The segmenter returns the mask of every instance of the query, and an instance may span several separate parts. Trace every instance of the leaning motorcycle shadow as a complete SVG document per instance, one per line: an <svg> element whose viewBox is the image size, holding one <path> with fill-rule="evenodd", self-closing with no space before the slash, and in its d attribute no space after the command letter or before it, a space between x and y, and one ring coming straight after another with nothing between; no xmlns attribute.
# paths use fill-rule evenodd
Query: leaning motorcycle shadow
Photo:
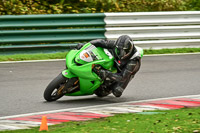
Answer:
<svg viewBox="0 0 200 133"><path fill-rule="evenodd" d="M127 102L127 98L123 97L117 98L111 95L109 96L104 97L90 96L74 97L64 97L56 101L56 103L63 104L78 104L82 103L80 104L90 105L103 104L116 103L123 102Z"/></svg>

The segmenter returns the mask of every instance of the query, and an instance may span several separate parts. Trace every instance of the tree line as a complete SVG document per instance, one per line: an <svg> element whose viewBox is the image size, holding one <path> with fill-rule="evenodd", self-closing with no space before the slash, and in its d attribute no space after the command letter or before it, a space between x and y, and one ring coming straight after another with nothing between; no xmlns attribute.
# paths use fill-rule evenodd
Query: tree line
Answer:
<svg viewBox="0 0 200 133"><path fill-rule="evenodd" d="M181 11L200 10L200 0L0 0L0 15L14 15L35 14L55 14L76 13L93 13L114 12L137 12L158 11Z"/></svg>

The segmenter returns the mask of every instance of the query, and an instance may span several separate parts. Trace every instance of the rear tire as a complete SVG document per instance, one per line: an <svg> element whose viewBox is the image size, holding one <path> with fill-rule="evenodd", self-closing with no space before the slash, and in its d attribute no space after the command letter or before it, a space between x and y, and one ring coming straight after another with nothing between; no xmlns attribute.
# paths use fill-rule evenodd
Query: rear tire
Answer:
<svg viewBox="0 0 200 133"><path fill-rule="evenodd" d="M107 94L99 92L95 92L95 95L98 97L104 97L109 95L111 93L105 93Z"/></svg>
<svg viewBox="0 0 200 133"><path fill-rule="evenodd" d="M104 89L101 85L97 90L94 91L96 92L94 92L96 96L100 97L104 97L109 95L110 93L111 95L111 90L109 90L105 88Z"/></svg>
<svg viewBox="0 0 200 133"><path fill-rule="evenodd" d="M44 96L43 94L45 100L48 101L55 101L60 98L64 95L63 90L65 86L66 82L66 80L69 80L63 76L61 72L56 78L51 81L47 87L44 92Z"/></svg>

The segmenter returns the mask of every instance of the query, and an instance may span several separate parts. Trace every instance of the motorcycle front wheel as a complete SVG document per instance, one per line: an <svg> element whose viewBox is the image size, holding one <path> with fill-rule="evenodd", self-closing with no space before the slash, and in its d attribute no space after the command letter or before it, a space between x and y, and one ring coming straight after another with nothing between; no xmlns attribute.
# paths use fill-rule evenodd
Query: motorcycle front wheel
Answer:
<svg viewBox="0 0 200 133"><path fill-rule="evenodd" d="M68 79L63 76L61 72L56 78L51 81L47 87L44 92L44 96L43 94L45 100L48 101L55 101L60 98L64 95L63 90L65 87L65 85Z"/></svg>

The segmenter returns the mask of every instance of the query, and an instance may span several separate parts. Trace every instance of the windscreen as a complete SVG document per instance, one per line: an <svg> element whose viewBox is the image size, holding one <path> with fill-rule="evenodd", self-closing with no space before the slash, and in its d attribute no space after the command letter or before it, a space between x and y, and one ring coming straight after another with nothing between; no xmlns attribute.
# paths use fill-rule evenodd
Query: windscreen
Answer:
<svg viewBox="0 0 200 133"><path fill-rule="evenodd" d="M98 57L95 53L95 52L97 49L94 45L90 45L90 46L84 49L80 54L80 59L87 62L91 62L97 60L98 58Z"/></svg>

